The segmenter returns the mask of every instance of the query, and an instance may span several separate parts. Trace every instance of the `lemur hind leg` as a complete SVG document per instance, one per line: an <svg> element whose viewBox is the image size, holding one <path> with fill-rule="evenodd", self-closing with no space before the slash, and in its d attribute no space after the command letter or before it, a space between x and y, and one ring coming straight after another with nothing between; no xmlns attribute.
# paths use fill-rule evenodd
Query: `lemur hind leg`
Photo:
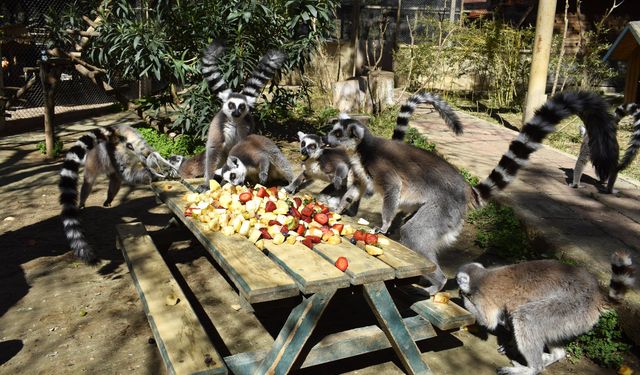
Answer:
<svg viewBox="0 0 640 375"><path fill-rule="evenodd" d="M585 166L590 160L590 152L588 144L589 139L586 134L583 139L583 143L581 145L579 155L574 168L573 173L573 182L569 185L574 188L579 188L584 186L580 184L581 177L584 171Z"/></svg>
<svg viewBox="0 0 640 375"><path fill-rule="evenodd" d="M109 183L107 197L103 204L104 207L110 207L113 200L119 191L122 183L122 181L118 175L114 173L109 174Z"/></svg>

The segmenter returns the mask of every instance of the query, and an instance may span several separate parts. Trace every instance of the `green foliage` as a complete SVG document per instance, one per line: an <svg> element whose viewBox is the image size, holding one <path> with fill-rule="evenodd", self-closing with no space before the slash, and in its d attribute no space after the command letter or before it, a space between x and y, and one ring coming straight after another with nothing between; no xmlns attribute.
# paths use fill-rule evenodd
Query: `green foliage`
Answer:
<svg viewBox="0 0 640 375"><path fill-rule="evenodd" d="M580 336L568 345L567 349L568 353L572 356L572 360L577 360L585 356L601 366L611 368L619 368L623 361L624 357L624 353L630 349L630 345L623 341L623 334L619 325L617 312L614 309L603 313L595 327L587 333Z"/></svg>
<svg viewBox="0 0 640 375"><path fill-rule="evenodd" d="M525 260L534 258L533 250L525 229L515 214L512 208L499 205L491 201L487 206L471 211L468 216L467 221L476 226L477 232L475 241L480 248L489 249L497 255L511 261Z"/></svg>
<svg viewBox="0 0 640 375"><path fill-rule="evenodd" d="M390 139L393 133L396 123L397 116L399 111L399 106L393 106L386 109L382 111L377 115L371 118L369 122L368 127L373 134L380 137Z"/></svg>
<svg viewBox="0 0 640 375"><path fill-rule="evenodd" d="M61 155L63 151L64 145L63 141L56 137L54 137L54 141L53 156L55 158ZM45 141L41 141L36 146L38 150L41 154L46 155L46 145Z"/></svg>
<svg viewBox="0 0 640 375"><path fill-rule="evenodd" d="M463 168L461 168L460 171L459 171L467 182L468 183L473 186L478 184L480 180L479 179L478 177L472 174L467 170Z"/></svg>
<svg viewBox="0 0 640 375"><path fill-rule="evenodd" d="M436 151L436 145L433 143L428 141L426 137L420 133L414 128L409 128L405 136L405 142L428 151ZM395 126L395 121L394 124Z"/></svg>
<svg viewBox="0 0 640 375"><path fill-rule="evenodd" d="M158 151L164 158L174 155L190 156L198 153L204 151L205 148L203 142L189 135L183 134L179 135L173 139L167 135L159 132L152 128L137 128L138 131L149 144L152 147Z"/></svg>
<svg viewBox="0 0 640 375"><path fill-rule="evenodd" d="M308 108L300 105L303 101L305 94L303 89L298 90L294 90L281 87L275 87L273 91L273 95L270 101L264 101L257 106L255 111L254 116L260 127L267 128L276 124L281 124L285 122L293 116L297 117L308 114Z"/></svg>

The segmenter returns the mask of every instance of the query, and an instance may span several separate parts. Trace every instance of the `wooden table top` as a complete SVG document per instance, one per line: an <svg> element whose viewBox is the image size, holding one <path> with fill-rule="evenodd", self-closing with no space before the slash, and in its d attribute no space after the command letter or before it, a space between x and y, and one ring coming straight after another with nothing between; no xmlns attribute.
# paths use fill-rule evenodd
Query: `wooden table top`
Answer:
<svg viewBox="0 0 640 375"><path fill-rule="evenodd" d="M179 181L161 181L152 184L153 190L171 210L177 218L183 222L225 271L237 288L240 294L250 303L270 301L296 296L300 293L310 294L380 281L409 278L434 271L436 265L395 241L390 241L391 245L384 247L384 254L376 257L370 255L350 243L345 239L338 245L319 243L311 250L301 243L276 245L271 241L265 241L265 250L261 251L245 237L238 234L230 236L209 229L205 224L183 215L187 203L182 197L191 190ZM338 270L334 264L339 256L348 258L349 266L345 272Z"/></svg>

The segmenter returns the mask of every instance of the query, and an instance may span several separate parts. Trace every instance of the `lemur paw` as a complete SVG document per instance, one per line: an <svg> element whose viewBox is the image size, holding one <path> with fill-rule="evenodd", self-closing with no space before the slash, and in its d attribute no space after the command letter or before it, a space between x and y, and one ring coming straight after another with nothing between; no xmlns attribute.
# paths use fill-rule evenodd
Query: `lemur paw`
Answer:
<svg viewBox="0 0 640 375"><path fill-rule="evenodd" d="M294 186L289 185L282 188L289 194L294 194L296 190Z"/></svg>
<svg viewBox="0 0 640 375"><path fill-rule="evenodd" d="M387 234L387 231L384 230L376 226L376 227L373 228L373 232L377 234Z"/></svg>
<svg viewBox="0 0 640 375"><path fill-rule="evenodd" d="M333 182L334 188L337 190L339 190L342 186L343 181L341 177L336 177L338 176L334 177Z"/></svg>
<svg viewBox="0 0 640 375"><path fill-rule="evenodd" d="M266 184L266 183L268 179L268 173L262 172L259 175L259 180L262 185Z"/></svg>
<svg viewBox="0 0 640 375"><path fill-rule="evenodd" d="M200 185L195 189L197 193L203 193L209 190L208 186L204 184L202 185Z"/></svg>
<svg viewBox="0 0 640 375"><path fill-rule="evenodd" d="M583 188L584 186L585 185L573 183L570 183L569 186L573 188Z"/></svg>
<svg viewBox="0 0 640 375"><path fill-rule="evenodd" d="M111 201L106 201L103 203L103 207L111 207Z"/></svg>

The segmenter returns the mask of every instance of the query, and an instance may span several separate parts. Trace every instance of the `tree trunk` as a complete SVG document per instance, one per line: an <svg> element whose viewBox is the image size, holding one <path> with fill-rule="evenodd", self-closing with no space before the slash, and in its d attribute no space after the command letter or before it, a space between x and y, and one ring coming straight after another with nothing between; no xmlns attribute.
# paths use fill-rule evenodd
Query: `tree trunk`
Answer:
<svg viewBox="0 0 640 375"><path fill-rule="evenodd" d="M548 69L556 7L557 0L539 0L538 12L537 14L535 38L528 89L523 116L523 124L533 116L535 109L545 102L546 98L545 93Z"/></svg>
<svg viewBox="0 0 640 375"><path fill-rule="evenodd" d="M46 159L52 159L56 156L54 154L55 134L55 123L54 119L55 113L55 96L60 73L58 68L45 62L40 62L40 76L43 88L44 100L44 127L46 151Z"/></svg>

